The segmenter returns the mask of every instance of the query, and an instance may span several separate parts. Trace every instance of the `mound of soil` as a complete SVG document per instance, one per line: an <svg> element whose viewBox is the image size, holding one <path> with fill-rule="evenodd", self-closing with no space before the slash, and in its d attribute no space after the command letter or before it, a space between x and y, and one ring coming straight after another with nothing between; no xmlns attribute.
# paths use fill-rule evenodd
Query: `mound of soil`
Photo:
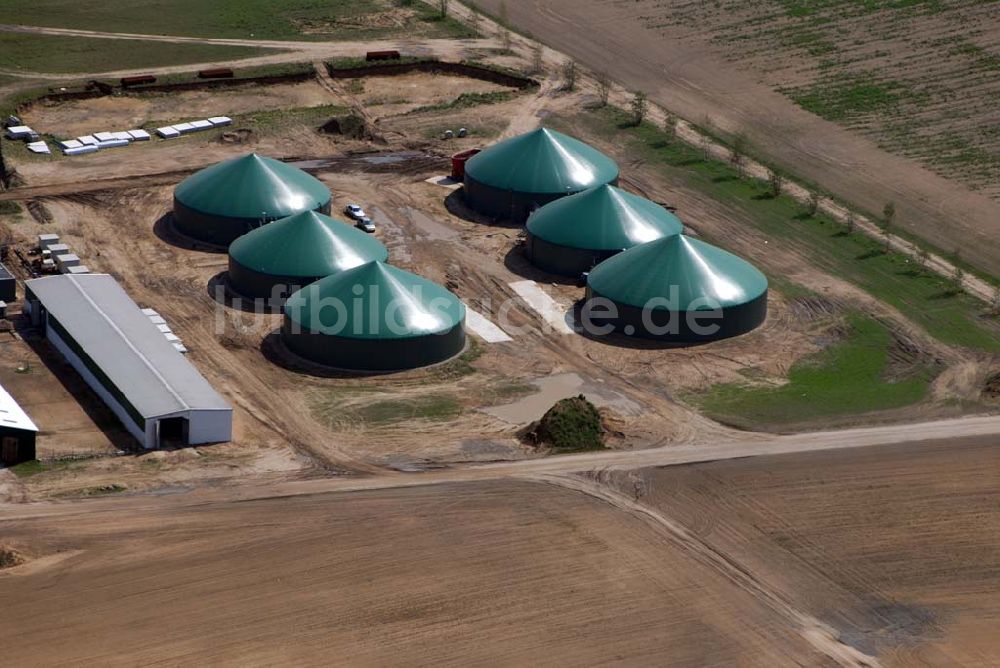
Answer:
<svg viewBox="0 0 1000 668"><path fill-rule="evenodd" d="M231 131L227 131L222 133L219 139L220 143L227 144L245 144L256 140L255 134L252 129L244 128L240 128Z"/></svg>
<svg viewBox="0 0 1000 668"><path fill-rule="evenodd" d="M26 559L22 554L12 548L0 545L0 570L7 568L15 567L25 563Z"/></svg>
<svg viewBox="0 0 1000 668"><path fill-rule="evenodd" d="M363 140L372 138L372 134L364 118L355 114L349 114L344 116L338 116L332 118L320 127L320 131L326 134L338 135L353 139Z"/></svg>
<svg viewBox="0 0 1000 668"><path fill-rule="evenodd" d="M525 440L535 445L545 445L559 452L573 452L604 449L605 430L601 416L596 407L582 395L560 400L548 410L542 418L528 427L524 435Z"/></svg>
<svg viewBox="0 0 1000 668"><path fill-rule="evenodd" d="M993 374L987 379L982 392L984 398L995 400L1000 399L1000 372Z"/></svg>

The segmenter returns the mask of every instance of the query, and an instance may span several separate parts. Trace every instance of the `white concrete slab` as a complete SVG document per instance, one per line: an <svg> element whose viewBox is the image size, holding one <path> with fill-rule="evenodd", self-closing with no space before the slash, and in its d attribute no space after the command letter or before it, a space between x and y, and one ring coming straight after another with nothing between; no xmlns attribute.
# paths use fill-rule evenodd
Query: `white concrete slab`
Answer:
<svg viewBox="0 0 1000 668"><path fill-rule="evenodd" d="M568 308L562 306L538 286L534 281L528 280L510 282L509 285L521 299L537 312L542 319L558 334L573 334L574 330L567 321L566 315Z"/></svg>
<svg viewBox="0 0 1000 668"><path fill-rule="evenodd" d="M513 340L510 336L499 327L484 316L477 312L466 306L466 328L470 331L484 340L488 343L493 343L508 342Z"/></svg>
<svg viewBox="0 0 1000 668"><path fill-rule="evenodd" d="M456 190L462 186L462 182L453 180L450 176L446 175L447 176L434 176L424 180L427 183L445 188L452 191Z"/></svg>

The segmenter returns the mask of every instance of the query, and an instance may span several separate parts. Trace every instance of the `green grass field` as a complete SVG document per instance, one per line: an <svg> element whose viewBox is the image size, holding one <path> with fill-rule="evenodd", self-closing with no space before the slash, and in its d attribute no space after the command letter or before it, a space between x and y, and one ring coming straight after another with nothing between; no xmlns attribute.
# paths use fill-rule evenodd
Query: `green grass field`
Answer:
<svg viewBox="0 0 1000 668"><path fill-rule="evenodd" d="M706 393L689 397L712 418L746 428L771 426L885 410L911 405L925 398L934 370L916 365L904 379L892 380L885 378L893 337L881 323L857 314L851 314L847 319L847 332L843 339L822 351L797 361L790 370L787 384L775 387L763 387L759 384L722 384L714 386Z"/></svg>
<svg viewBox="0 0 1000 668"><path fill-rule="evenodd" d="M0 33L0 69L28 73L33 72L63 74L85 73L241 59L268 53L275 53L274 49L265 50L257 48L108 39Z"/></svg>
<svg viewBox="0 0 1000 668"><path fill-rule="evenodd" d="M407 7L398 7L390 0L174 0L168 3L157 0L108 0L98 3L63 0L5 0L4 7L8 16L16 16L18 24L115 32L226 38L289 39L365 39L395 35L434 37L468 37L473 35L468 28L449 18L441 20L434 8L417 0Z"/></svg>
<svg viewBox="0 0 1000 668"><path fill-rule="evenodd" d="M770 198L767 184L753 179L741 179L732 165L704 158L700 151L678 140L668 141L664 132L648 124L636 128L622 127L626 117L623 111L606 108L584 114L575 119L605 137L627 145L635 156L657 167L668 183L678 183L724 204L778 243L801 252L820 269L854 283L875 297L896 308L942 343L1000 354L1000 321L985 315L988 306L969 296L953 292L948 279L920 269L916 262L898 254L882 252L882 242L860 233L846 234L842 225L823 214L812 217L805 214L803 205L787 196Z"/></svg>

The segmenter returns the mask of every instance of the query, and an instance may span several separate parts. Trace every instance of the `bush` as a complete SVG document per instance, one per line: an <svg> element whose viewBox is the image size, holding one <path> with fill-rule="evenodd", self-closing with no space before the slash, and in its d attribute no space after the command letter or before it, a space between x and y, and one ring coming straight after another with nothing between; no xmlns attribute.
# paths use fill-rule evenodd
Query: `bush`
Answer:
<svg viewBox="0 0 1000 668"><path fill-rule="evenodd" d="M601 417L595 406L582 395L559 400L532 428L529 433L530 440L537 444L545 444L560 452L572 452L604 449L604 430Z"/></svg>

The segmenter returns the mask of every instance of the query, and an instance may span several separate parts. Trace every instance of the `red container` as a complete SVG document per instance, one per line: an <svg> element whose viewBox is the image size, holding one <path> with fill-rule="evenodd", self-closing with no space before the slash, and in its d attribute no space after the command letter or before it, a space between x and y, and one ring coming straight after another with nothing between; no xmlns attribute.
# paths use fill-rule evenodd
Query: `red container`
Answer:
<svg viewBox="0 0 1000 668"><path fill-rule="evenodd" d="M232 78L234 74L233 70L229 68L210 68L198 72L198 78Z"/></svg>
<svg viewBox="0 0 1000 668"><path fill-rule="evenodd" d="M481 152L481 149L470 149L456 154L452 156L452 171L451 178L455 181L464 181L465 165L468 159Z"/></svg>
<svg viewBox="0 0 1000 668"><path fill-rule="evenodd" d="M140 85L151 84L156 82L156 77L151 75L138 75L125 77L120 79L120 84L123 88L126 87Z"/></svg>

